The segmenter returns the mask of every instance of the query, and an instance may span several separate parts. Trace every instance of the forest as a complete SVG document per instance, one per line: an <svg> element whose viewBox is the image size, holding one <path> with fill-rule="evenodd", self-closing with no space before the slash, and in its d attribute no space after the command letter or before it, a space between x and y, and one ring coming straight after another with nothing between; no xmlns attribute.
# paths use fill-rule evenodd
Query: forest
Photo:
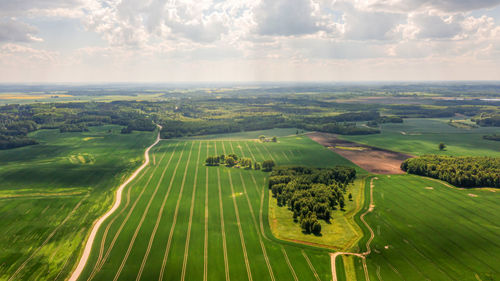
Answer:
<svg viewBox="0 0 500 281"><path fill-rule="evenodd" d="M500 187L500 159L491 157L463 157L436 155L427 155L416 158L409 158L402 163L401 168L408 173L431 177L442 180L459 187Z"/></svg>
<svg viewBox="0 0 500 281"><path fill-rule="evenodd" d="M423 118L467 116L480 126L500 126L500 110L492 103L477 99L465 100L422 100L425 104L362 103L357 101L357 97L370 97L375 94L368 92L328 92L328 89L342 90L344 88L330 88L287 87L279 88L232 90L214 93L203 90L194 90L186 92L170 91L162 95L160 100L152 101L140 101L126 100L106 102L88 101L56 102L21 104L7 104L0 107L0 149L8 149L38 143L29 137L29 133L41 129L57 129L62 133L87 131L89 127L110 124L123 125L122 133L127 134L136 131L153 131L157 124L162 126L161 138L172 138L280 128L295 128L303 130L318 131L346 135L363 135L380 133L380 125L386 123L403 123L405 118ZM77 97L81 95L95 95L95 89L74 89L68 93ZM408 97L402 93L388 92L384 87L377 98L387 97L393 100L400 96ZM302 95L299 90L315 90L314 95ZM122 95L134 97L131 92L123 92ZM342 98L350 100L340 102ZM115 88L116 93L121 91Z"/></svg>
<svg viewBox="0 0 500 281"><path fill-rule="evenodd" d="M356 175L354 168L338 166L333 168L284 167L275 168L271 174L269 181L269 187L272 192L272 196L276 198L278 206L287 206L293 213L293 217L294 221L299 223L304 233L312 233L316 235L321 235L321 225L318 220L330 221L332 211L344 208L346 199L344 197L347 187L354 179Z"/></svg>

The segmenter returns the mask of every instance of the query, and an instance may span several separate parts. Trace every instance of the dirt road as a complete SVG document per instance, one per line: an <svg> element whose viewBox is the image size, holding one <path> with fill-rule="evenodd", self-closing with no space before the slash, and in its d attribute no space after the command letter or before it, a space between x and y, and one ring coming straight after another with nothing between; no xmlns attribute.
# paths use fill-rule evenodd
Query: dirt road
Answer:
<svg viewBox="0 0 500 281"><path fill-rule="evenodd" d="M370 202L368 210L363 213L360 217L361 220L370 232L370 237L366 243L366 251L362 253L338 252L330 254L331 259L331 263L332 277L333 281L337 281L336 267L335 262L337 256L342 255L349 255L356 256L362 258L363 262L363 267L365 274L365 280L370 280L369 278L368 271L366 263L366 258L371 252L370 244L374 237L374 232L370 226L367 223L364 218L366 214L373 211L375 206L373 200L373 188L374 186L373 181L379 178L375 177L370 180Z"/></svg>
<svg viewBox="0 0 500 281"><path fill-rule="evenodd" d="M79 277L83 270L88 260L95 238L99 229L103 222L117 210L121 203L123 190L131 181L135 179L140 172L148 165L150 161L149 154L150 149L160 142L160 136L161 126L158 125L159 131L156 139L154 143L147 148L144 153L145 157L145 161L124 183L118 187L116 194L116 199L111 209L98 219L94 224L89 237L87 241L81 258L76 268L72 273L68 281L76 281Z"/></svg>

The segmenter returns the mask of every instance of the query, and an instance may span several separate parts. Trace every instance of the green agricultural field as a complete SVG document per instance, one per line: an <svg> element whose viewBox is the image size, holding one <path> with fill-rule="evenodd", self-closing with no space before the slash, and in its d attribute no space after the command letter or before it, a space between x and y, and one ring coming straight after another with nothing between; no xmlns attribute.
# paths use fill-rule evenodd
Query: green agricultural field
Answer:
<svg viewBox="0 0 500 281"><path fill-rule="evenodd" d="M455 189L434 180L412 175L381 175L374 182L374 210L366 215L366 220L376 234L371 246L372 252L367 257L368 272L371 280L500 280L500 211L498 205L500 194L491 189ZM360 260L356 260L357 277L364 275ZM365 239L359 243L364 245ZM364 280L361 276L358 280Z"/></svg>
<svg viewBox="0 0 500 281"><path fill-rule="evenodd" d="M256 139L260 136L263 135L268 138L275 136L278 137L296 136L298 130L300 136L307 131L301 129L291 128L273 128L275 129L252 131L242 132L238 133L222 134L207 135L192 137L188 139L201 139L205 140L218 139Z"/></svg>
<svg viewBox="0 0 500 281"><path fill-rule="evenodd" d="M120 134L121 127L117 126L91 127L90 132L80 133L61 133L57 130L41 130L30 135L41 144L14 149L0 151L0 211L1 217L0 234L0 280L64 280L79 256L80 249L90 227L96 218L106 210L113 200L113 189L133 170L143 161L143 151L154 139L153 133L135 133L126 135Z"/></svg>
<svg viewBox="0 0 500 281"><path fill-rule="evenodd" d="M447 124L450 119L404 119L404 123L400 124L382 124L381 134L353 136L339 136L340 138L395 151L407 153L414 155L437 154L463 156L500 156L500 145L496 142L483 139L483 135L500 133L499 127L484 127L468 129L454 127ZM441 141L447 145L446 150L440 151L438 146Z"/></svg>
<svg viewBox="0 0 500 281"><path fill-rule="evenodd" d="M260 161L272 158L280 165L297 164L324 166L339 164L353 165L346 160L304 137L280 138L279 143L263 143L253 140L164 140L151 151L156 161L124 190L124 200L121 206L102 226L98 233L88 262L79 280L316 280L332 280L329 250L278 240L272 236L268 222L268 203L267 172L234 168L204 166L204 160L210 155L234 153Z"/></svg>

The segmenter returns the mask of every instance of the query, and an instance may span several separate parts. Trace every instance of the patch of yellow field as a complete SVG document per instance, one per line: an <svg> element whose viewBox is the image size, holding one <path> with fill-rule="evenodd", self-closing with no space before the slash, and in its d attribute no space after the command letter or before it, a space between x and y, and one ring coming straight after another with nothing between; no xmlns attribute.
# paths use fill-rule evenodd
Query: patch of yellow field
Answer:
<svg viewBox="0 0 500 281"><path fill-rule="evenodd" d="M72 97L72 95L64 94L23 94L19 93L21 94L0 94L0 99L13 100L19 99L20 100L42 99L45 99L50 98L55 96L60 97Z"/></svg>
<svg viewBox="0 0 500 281"><path fill-rule="evenodd" d="M241 192L237 193L234 193L230 196L233 197L238 197L243 195L243 193Z"/></svg>
<svg viewBox="0 0 500 281"><path fill-rule="evenodd" d="M84 141L88 141L94 139L98 139L103 138L105 137L87 137L83 138Z"/></svg>
<svg viewBox="0 0 500 281"><path fill-rule="evenodd" d="M93 164L95 161L94 157L90 154L86 153L78 153L80 154L68 156L68 160L73 164Z"/></svg>
<svg viewBox="0 0 500 281"><path fill-rule="evenodd" d="M335 146L334 148L346 150L361 151L367 150L369 148L363 147L357 147L341 146Z"/></svg>

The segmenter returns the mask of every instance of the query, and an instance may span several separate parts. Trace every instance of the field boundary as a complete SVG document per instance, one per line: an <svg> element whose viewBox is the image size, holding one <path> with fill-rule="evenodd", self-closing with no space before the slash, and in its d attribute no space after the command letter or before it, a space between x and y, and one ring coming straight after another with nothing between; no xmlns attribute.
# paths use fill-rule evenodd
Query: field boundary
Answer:
<svg viewBox="0 0 500 281"><path fill-rule="evenodd" d="M361 253L349 252L340 252L330 253L331 262L332 278L333 281L337 281L336 268L336 260L337 256L344 255L350 255L359 257L362 259L365 276L366 280L370 281L369 277L368 270L366 262L366 257L371 253L371 249L370 245L372 240L373 240L375 235L373 230L368 223L364 219L365 215L373 211L375 205L373 201L373 190L374 186L373 181L379 179L376 177L371 177L369 184L369 201L365 201L364 208L368 207L368 209L359 216L359 220L363 223L366 228L370 232L370 236L365 244L366 251ZM365 204L368 203L368 206Z"/></svg>
<svg viewBox="0 0 500 281"><path fill-rule="evenodd" d="M244 259L248 277L249 281L253 280L248 256L246 248L246 245L242 229L239 215L238 204L237 205L234 189L231 171L228 171L229 182L232 195L233 206L234 206L237 223L241 243L243 251ZM226 150L224 144L225 143L222 143L224 154L226 154ZM234 154L235 152L232 146L232 142L231 145L231 150Z"/></svg>
<svg viewBox="0 0 500 281"><path fill-rule="evenodd" d="M221 224L221 231L223 247L224 260L225 270L225 275L226 281L230 281L229 269L229 265L228 260L226 238L225 229L224 216L222 198L222 192L220 176L220 169L217 169L218 190L219 200L219 208ZM217 155L217 148L216 143L214 140L214 146L215 152Z"/></svg>
<svg viewBox="0 0 500 281"><path fill-rule="evenodd" d="M98 259L88 279L86 280L92 280L95 275L100 271L105 262L108 258L112 249L113 249L114 245L125 225L128 221L134 210L137 204L147 188L143 188L140 193L138 197L134 202L131 208L128 212L114 236L103 258L100 250ZM148 186L156 171L159 165L154 167L145 185ZM107 227L104 234L101 243L103 251L104 248L105 240L107 235L108 227ZM163 154L160 160L162 162L166 154ZM114 222L112 220L108 226L110 227L110 224Z"/></svg>
<svg viewBox="0 0 500 281"><path fill-rule="evenodd" d="M106 219L110 216L117 210L121 203L121 199L123 190L150 162L149 151L160 142L160 132L162 128L160 125L156 125L159 129L158 132L157 137L154 143L147 147L144 153L145 158L145 162L123 183L119 186L116 192L115 201L111 209L109 210L97 220L93 225L90 235L89 235L81 257L79 262L68 280L71 281L76 281L81 274L89 258L95 238L100 227Z"/></svg>
<svg viewBox="0 0 500 281"><path fill-rule="evenodd" d="M192 225L194 209L195 200L197 184L198 175L200 160L201 148L202 144L203 143L199 142L199 146L196 165L195 172L194 181L191 200L190 213L187 233L186 238L184 253L182 270L181 275L181 280L184 281L185 279L187 265L189 252L189 246L190 242Z"/></svg>
<svg viewBox="0 0 500 281"><path fill-rule="evenodd" d="M146 252L144 255L139 271L136 277L137 281L141 279L142 273L143 271L151 249L158 227L162 217L163 212L165 205L170 193L174 178L177 173L178 166L181 161L184 151L184 149L183 149L180 154L169 183L169 186L166 194L163 200L162 204L158 213L157 219L155 223L155 227L153 228L153 232L151 233L150 238ZM175 149L172 153L170 160L169 158L169 163L167 164L167 168L175 152ZM163 178L163 174L159 182L160 184ZM185 148L186 144L184 147Z"/></svg>
<svg viewBox="0 0 500 281"><path fill-rule="evenodd" d="M184 187L185 185L187 173L189 166L191 158L192 153L192 149L194 145L194 142L192 142L191 145L183 177L180 190L175 209L172 224L170 230L166 247L160 271L160 275L158 280L163 280L163 278L165 271L168 258L170 250L171 243L177 220L178 213L181 199L182 199Z"/></svg>

